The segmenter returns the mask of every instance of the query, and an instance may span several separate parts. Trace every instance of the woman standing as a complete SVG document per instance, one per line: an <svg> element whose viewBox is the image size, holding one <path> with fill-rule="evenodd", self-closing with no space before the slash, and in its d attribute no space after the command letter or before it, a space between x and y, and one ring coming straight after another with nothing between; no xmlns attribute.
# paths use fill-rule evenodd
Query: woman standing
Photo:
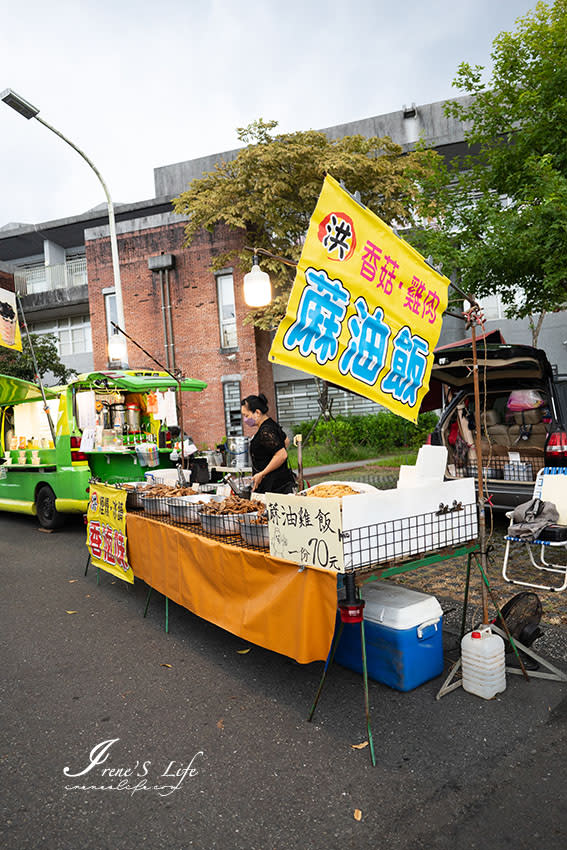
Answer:
<svg viewBox="0 0 567 850"><path fill-rule="evenodd" d="M250 443L253 477L253 490L260 493L270 492L281 493L292 493L295 489L295 477L288 463L287 449L289 441L280 425L268 416L268 404L265 395L261 393L257 396L253 395L248 396L241 401L241 410L244 423L251 427L256 427L257 431Z"/></svg>

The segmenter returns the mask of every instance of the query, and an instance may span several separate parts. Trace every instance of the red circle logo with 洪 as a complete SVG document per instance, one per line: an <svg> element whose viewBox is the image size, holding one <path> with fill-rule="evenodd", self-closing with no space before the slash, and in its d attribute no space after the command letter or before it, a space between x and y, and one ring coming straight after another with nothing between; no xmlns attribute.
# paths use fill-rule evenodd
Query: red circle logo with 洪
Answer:
<svg viewBox="0 0 567 850"><path fill-rule="evenodd" d="M342 212L331 212L320 222L318 230L318 238L327 251L329 259L341 262L350 258L354 251L356 244L356 238L354 226L352 219L346 214Z"/></svg>

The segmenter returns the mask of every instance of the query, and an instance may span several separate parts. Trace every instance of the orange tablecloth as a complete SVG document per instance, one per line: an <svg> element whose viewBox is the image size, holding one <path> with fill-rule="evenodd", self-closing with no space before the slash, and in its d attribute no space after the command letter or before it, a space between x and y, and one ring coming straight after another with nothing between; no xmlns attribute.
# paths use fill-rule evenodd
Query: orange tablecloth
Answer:
<svg viewBox="0 0 567 850"><path fill-rule="evenodd" d="M293 658L301 663L327 659L334 630L337 605L336 573L312 567L300 571L297 565L266 554L205 538L189 531L138 515L127 514L128 557L135 575L169 598L210 622L255 644Z"/></svg>

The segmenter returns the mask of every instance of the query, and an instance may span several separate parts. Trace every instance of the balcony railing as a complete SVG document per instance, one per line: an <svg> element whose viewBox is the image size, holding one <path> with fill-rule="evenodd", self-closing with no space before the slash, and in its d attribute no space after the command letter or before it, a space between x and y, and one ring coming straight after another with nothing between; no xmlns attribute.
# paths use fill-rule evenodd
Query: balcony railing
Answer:
<svg viewBox="0 0 567 850"><path fill-rule="evenodd" d="M22 296L63 289L67 289L88 284L86 258L71 259L64 264L48 266L40 266L16 271L14 275L16 289Z"/></svg>

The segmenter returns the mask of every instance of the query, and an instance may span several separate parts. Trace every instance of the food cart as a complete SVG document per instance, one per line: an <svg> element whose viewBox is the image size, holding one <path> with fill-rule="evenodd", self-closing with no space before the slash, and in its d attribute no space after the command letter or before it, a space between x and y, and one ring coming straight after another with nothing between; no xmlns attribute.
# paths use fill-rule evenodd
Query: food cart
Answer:
<svg viewBox="0 0 567 850"><path fill-rule="evenodd" d="M136 481L144 478L145 466L150 465L158 469L171 468L171 438L167 438L167 426L176 424L176 390L198 392L207 387L205 382L189 379L177 381L165 372L139 370L101 371L80 375L67 385L45 389L45 406L38 385L8 376L0 376L0 510L19 512L37 516L40 526L47 528L57 527L66 513L85 513L87 509L89 481L94 477L103 481ZM54 436L49 427L48 410L55 425Z"/></svg>

